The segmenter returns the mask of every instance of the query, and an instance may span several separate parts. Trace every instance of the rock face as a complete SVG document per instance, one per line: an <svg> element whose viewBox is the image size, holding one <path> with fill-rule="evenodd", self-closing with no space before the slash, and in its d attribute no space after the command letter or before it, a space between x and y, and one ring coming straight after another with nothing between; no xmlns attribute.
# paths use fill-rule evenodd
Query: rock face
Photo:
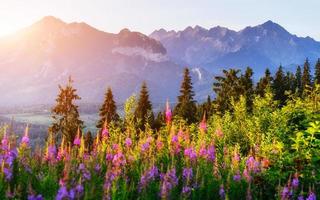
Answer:
<svg viewBox="0 0 320 200"><path fill-rule="evenodd" d="M82 98L82 102L102 102L104 92L108 86L112 87L117 101L122 102L134 92L138 92L142 81L146 81L151 93L151 97L154 102L164 102L167 98L174 100L178 93L183 70L182 65L172 62L167 55L166 48L158 41L140 33L124 29L117 34L107 33L96 29L84 23L66 23L54 17L47 17L13 34L0 39L0 90L1 94L0 104L4 105L27 104L38 104L53 103L58 91L58 84L64 84L67 80L69 75L72 75L79 94ZM201 94L208 94L211 82L207 73L201 69L192 71L195 89L199 92L197 98L206 98Z"/></svg>
<svg viewBox="0 0 320 200"><path fill-rule="evenodd" d="M199 26L193 28L189 27L182 31L168 31L161 29L153 32L150 36L163 44L167 50L169 58L177 63L194 65L204 67L208 70L215 73L222 68L237 67L244 68L250 65L259 76L267 66L273 70L281 64L284 66L290 66L302 63L308 57L310 61L314 61L320 57L320 43L309 37L304 38L291 34L279 25L271 21L268 21L263 24L252 27L248 27L238 32L219 26L209 29L205 29Z"/></svg>

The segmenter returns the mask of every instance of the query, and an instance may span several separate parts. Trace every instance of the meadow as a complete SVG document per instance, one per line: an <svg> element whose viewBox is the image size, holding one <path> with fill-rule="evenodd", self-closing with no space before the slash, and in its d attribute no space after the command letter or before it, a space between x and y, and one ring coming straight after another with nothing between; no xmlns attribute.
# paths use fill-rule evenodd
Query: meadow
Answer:
<svg viewBox="0 0 320 200"><path fill-rule="evenodd" d="M320 149L320 91L318 86L307 98L291 97L285 106L279 107L278 102L273 100L273 95L269 92L262 97L256 96L253 102L253 111L248 113L245 98L231 102L234 110L221 115L211 115L208 119L204 118L198 123L187 124L185 120L179 117L173 116L169 107L164 114L166 120L158 130L151 129L147 124L144 131L137 129L133 121L127 120L123 130L118 124L110 123L90 142L85 142L85 136L78 130L72 145L57 141L54 136L49 134L45 147L37 147L31 150L28 128L22 138L18 138L2 129L0 157L1 168L0 179L0 199L153 199L303 199L314 200L320 191Z"/></svg>

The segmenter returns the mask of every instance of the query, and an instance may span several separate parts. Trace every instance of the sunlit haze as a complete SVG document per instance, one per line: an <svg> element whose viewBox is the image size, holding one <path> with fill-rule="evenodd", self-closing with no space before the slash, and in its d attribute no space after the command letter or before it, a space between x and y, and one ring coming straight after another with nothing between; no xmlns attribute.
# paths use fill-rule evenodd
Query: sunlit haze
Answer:
<svg viewBox="0 0 320 200"><path fill-rule="evenodd" d="M0 0L0 36L8 34L29 25L47 15L52 15L61 19L67 22L77 21L79 22L83 21L99 29L109 32L119 32L122 28L127 28L148 34L157 29L163 28L168 29L181 30L188 26L198 25L208 28L219 25L238 30L250 25L256 25L264 22L270 20L280 24L290 32L294 33L300 36L310 36L320 41L320 28L317 23L320 16L318 10L320 6L320 1L316 0L303 1L297 0L263 0L259 1L255 0L202 0L198 1L190 0L161 0L156 1L144 0L94 0L90 1L84 0L57 0L53 1L43 0L30 0L26 1L16 0Z"/></svg>

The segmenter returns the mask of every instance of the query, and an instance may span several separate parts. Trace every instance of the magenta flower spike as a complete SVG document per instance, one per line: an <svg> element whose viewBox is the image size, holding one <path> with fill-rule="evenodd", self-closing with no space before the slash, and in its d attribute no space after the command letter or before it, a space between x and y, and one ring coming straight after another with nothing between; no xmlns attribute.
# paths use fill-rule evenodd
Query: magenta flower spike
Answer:
<svg viewBox="0 0 320 200"><path fill-rule="evenodd" d="M22 137L21 144L22 145L28 146L30 141L29 136L29 132L28 134L29 130L29 126L27 125L26 127L24 136Z"/></svg>
<svg viewBox="0 0 320 200"><path fill-rule="evenodd" d="M80 146L81 144L80 129L79 127L77 133L77 134L74 140L73 144L77 146Z"/></svg>
<svg viewBox="0 0 320 200"><path fill-rule="evenodd" d="M171 122L172 118L172 113L169 105L169 101L167 99L166 106L166 110L165 114L166 116L166 123L169 124Z"/></svg>

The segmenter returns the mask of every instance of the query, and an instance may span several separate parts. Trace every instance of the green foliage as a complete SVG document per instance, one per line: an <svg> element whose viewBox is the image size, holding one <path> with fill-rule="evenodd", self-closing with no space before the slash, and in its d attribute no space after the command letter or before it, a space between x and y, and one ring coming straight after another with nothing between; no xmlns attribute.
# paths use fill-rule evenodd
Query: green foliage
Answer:
<svg viewBox="0 0 320 200"><path fill-rule="evenodd" d="M56 100L56 105L52 109L52 114L53 122L51 128L52 132L56 134L61 133L65 137L67 144L72 144L76 134L76 131L78 128L83 129L83 122L80 118L78 110L78 106L74 104L74 100L78 100L82 99L76 94L76 89L74 89L72 85L73 80L69 76L69 81L65 88L59 85L60 92ZM60 138L61 140L61 135Z"/></svg>
<svg viewBox="0 0 320 200"><path fill-rule="evenodd" d="M174 109L174 114L183 118L187 120L188 123L192 123L196 121L197 119L195 114L197 109L196 104L194 99L194 95L192 83L188 68L185 68L184 73L183 80L181 84L180 92L180 96L178 96L178 101L175 108Z"/></svg>
<svg viewBox="0 0 320 200"><path fill-rule="evenodd" d="M105 94L105 98L103 103L99 111L100 120L98 121L97 128L102 129L105 123L115 122L119 120L119 116L117 113L117 109L116 104L114 100L111 88L108 88Z"/></svg>

